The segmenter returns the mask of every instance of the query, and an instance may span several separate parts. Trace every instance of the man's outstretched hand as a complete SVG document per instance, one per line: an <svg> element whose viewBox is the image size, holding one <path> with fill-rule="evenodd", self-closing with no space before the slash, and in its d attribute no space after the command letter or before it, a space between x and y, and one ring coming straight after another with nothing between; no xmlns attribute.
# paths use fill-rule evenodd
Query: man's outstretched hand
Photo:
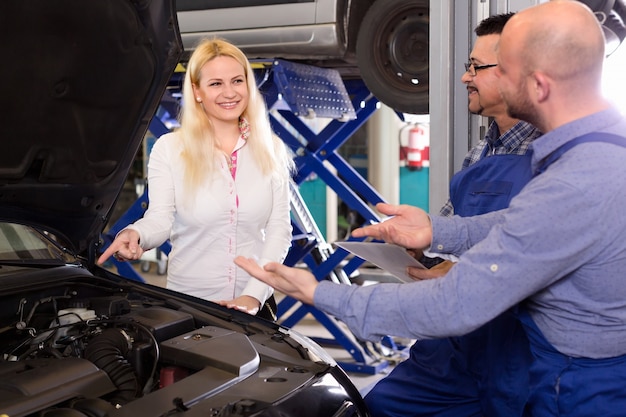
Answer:
<svg viewBox="0 0 626 417"><path fill-rule="evenodd" d="M262 281L284 294L307 304L313 304L315 290L318 284L318 282L312 273L304 269L289 267L279 263L271 262L262 267L258 265L254 259L237 256L234 261L236 265L240 267L252 276Z"/></svg>
<svg viewBox="0 0 626 417"><path fill-rule="evenodd" d="M432 231L430 219L426 212L416 207L408 205L393 205L385 203L378 203L375 208L382 214L391 217L379 223L356 229L352 232L352 236L356 238L365 237L370 237L410 249L423 249L429 247L432 239Z"/></svg>

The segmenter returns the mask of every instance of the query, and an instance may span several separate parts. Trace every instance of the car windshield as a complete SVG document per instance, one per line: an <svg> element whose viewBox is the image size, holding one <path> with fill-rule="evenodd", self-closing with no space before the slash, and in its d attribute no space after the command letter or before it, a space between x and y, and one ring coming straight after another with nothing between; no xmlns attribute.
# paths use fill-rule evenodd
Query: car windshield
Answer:
<svg viewBox="0 0 626 417"><path fill-rule="evenodd" d="M29 267L41 267L63 265L70 263L75 263L76 259L54 243L54 237L48 233L39 231L31 227L14 223L0 223L0 266ZM2 272L6 272L6 268L2 268Z"/></svg>

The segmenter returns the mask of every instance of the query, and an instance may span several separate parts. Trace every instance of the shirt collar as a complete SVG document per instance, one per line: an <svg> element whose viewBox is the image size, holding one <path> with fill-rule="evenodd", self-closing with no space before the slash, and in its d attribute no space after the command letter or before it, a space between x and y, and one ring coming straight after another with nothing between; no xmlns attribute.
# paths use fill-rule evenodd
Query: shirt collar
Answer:
<svg viewBox="0 0 626 417"><path fill-rule="evenodd" d="M493 149L499 147L503 147L507 149L507 153L511 153L525 142L526 142L531 135L536 137L540 135L538 131L534 126L524 121L517 122L511 129L507 130L504 134L500 135L498 124L494 120L491 124L485 137L486 140L490 149ZM532 131L537 131L536 134Z"/></svg>
<svg viewBox="0 0 626 417"><path fill-rule="evenodd" d="M607 109L573 121L559 127L545 134L533 142L532 147L533 152L532 165L533 173L536 168L538 163L560 147L571 140L586 134L596 131L604 131L621 121L623 117L619 111L614 106Z"/></svg>

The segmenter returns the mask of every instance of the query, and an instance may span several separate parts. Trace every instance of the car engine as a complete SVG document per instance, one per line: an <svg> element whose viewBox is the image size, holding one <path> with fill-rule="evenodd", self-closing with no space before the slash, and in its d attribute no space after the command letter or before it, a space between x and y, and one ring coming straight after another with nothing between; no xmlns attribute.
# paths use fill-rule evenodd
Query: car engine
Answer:
<svg viewBox="0 0 626 417"><path fill-rule="evenodd" d="M0 363L0 412L9 416L66 417L166 415L186 411L199 404L212 415L227 416L251 415L312 382L317 377L329 371L329 364L310 360L305 349L272 323L256 319L243 313L182 299L161 289L150 291L134 284L115 286L82 282L62 285L46 283L28 291L21 290L1 299L0 345L2 356Z"/></svg>

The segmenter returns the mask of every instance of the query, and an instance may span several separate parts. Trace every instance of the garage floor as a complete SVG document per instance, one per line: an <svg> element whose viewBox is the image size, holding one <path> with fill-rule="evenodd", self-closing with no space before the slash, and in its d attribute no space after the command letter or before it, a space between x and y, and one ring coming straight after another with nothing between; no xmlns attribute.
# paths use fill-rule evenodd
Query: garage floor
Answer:
<svg viewBox="0 0 626 417"><path fill-rule="evenodd" d="M384 360L381 362L372 362L370 368L379 370L376 374L356 372L347 372L349 376L362 395L365 395L375 384L379 380L389 373L393 368L394 364L403 359L405 352L396 352L391 354L388 360ZM331 333L321 324L310 315L296 323L293 329L306 336L313 338L333 338ZM146 264L144 264L144 270L140 270L141 266L137 263L137 270L145 280L151 284L159 286L164 286L166 281L165 275L159 274L156 262L150 262L148 272L143 272L146 268ZM326 347L326 349L337 362L349 364L355 361L345 348ZM279 300L281 295L277 293L277 299Z"/></svg>

